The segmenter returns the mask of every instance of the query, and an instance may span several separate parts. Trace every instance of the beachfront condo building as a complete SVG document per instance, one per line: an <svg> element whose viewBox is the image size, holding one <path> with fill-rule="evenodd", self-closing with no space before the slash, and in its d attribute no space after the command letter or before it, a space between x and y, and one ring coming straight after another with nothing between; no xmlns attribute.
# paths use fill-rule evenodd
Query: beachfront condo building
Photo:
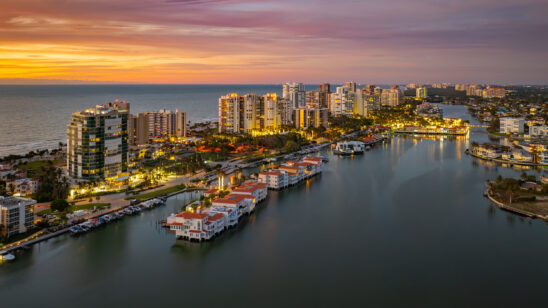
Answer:
<svg viewBox="0 0 548 308"><path fill-rule="evenodd" d="M293 110L287 100L274 93L270 93L262 96L255 94L240 95L236 93L231 93L219 98L219 133L249 133L253 131L270 130L277 130L282 126L292 122L290 118Z"/></svg>
<svg viewBox="0 0 548 308"><path fill-rule="evenodd" d="M8 237L29 231L34 225L34 205L36 201L32 199L11 196L7 197L0 196L0 235L4 237Z"/></svg>
<svg viewBox="0 0 548 308"><path fill-rule="evenodd" d="M186 113L177 109L174 111L163 109L156 112L151 112L139 113L134 115L130 115L129 126L129 135L130 145L142 145L147 144L156 139L163 140L167 138L182 138L186 137L187 131L187 118Z"/></svg>
<svg viewBox="0 0 548 308"><path fill-rule="evenodd" d="M287 100L291 102L293 108L297 108L305 106L306 100L306 96L305 85L302 83L297 83L294 82L290 83L284 83L282 86L282 97Z"/></svg>
<svg viewBox="0 0 548 308"><path fill-rule="evenodd" d="M128 123L130 104L124 101L117 101L98 106L73 113L71 120L67 127L67 167L69 175L76 180L89 181L102 180L114 177L123 172L127 172L128 160Z"/></svg>

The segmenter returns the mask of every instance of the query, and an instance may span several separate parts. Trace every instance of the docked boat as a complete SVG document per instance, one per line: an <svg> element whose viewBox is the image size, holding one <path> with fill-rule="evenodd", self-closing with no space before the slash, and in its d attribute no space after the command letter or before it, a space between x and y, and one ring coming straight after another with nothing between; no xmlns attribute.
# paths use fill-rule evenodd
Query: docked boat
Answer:
<svg viewBox="0 0 548 308"><path fill-rule="evenodd" d="M83 231L82 228L81 228L77 225L70 227L69 230L72 234L77 234L82 232Z"/></svg>
<svg viewBox="0 0 548 308"><path fill-rule="evenodd" d="M336 145L334 152L336 154L343 155L347 155L360 154L364 153L365 148L365 144L363 142L357 141L346 141L344 142L338 142Z"/></svg>
<svg viewBox="0 0 548 308"><path fill-rule="evenodd" d="M0 259L3 261L11 261L15 260L15 256L12 254L6 254L4 255L0 255Z"/></svg>

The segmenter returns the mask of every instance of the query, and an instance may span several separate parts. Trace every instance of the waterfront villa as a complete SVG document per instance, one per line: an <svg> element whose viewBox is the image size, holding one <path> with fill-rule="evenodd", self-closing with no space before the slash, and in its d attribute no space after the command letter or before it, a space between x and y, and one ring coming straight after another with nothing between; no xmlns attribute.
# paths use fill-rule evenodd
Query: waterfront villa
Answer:
<svg viewBox="0 0 548 308"><path fill-rule="evenodd" d="M218 198L212 201L212 205L208 207L199 201L194 202L186 207L187 211L177 214L173 214L167 218L166 225L180 238L199 241L211 239L225 230L238 224L239 219L242 215L252 213L258 203L266 199L269 189L282 189L321 172L323 161L320 157L307 157L301 161L289 161L278 169L263 172L259 173L258 182L251 180L236 188L229 194L222 198ZM210 189L203 195L211 196L217 193L217 189ZM194 212L194 206L197 202L201 205L197 207L197 213Z"/></svg>
<svg viewBox="0 0 548 308"><path fill-rule="evenodd" d="M290 161L276 169L259 173L258 177L258 181L267 185L268 188L278 190L285 188L288 186L296 184L304 179L320 173L323 165L322 157L307 157L300 161Z"/></svg>
<svg viewBox="0 0 548 308"><path fill-rule="evenodd" d="M320 168L323 166L323 161L321 157L305 157L303 160L303 162L311 163L315 165Z"/></svg>
<svg viewBox="0 0 548 308"><path fill-rule="evenodd" d="M242 195L252 196L255 204L254 205L266 199L268 191L267 189L267 185L263 183L259 183L252 181L248 181L242 185L232 190L231 194Z"/></svg>
<svg viewBox="0 0 548 308"><path fill-rule="evenodd" d="M212 206L208 208L207 207L206 211L211 214L212 213L218 213L223 215L224 219L224 223L225 227L230 228L228 227L233 227L238 224L239 218L241 217L241 213L240 212L235 210L231 207L219 206Z"/></svg>
<svg viewBox="0 0 548 308"><path fill-rule="evenodd" d="M242 214L249 214L254 211L255 207L255 203L256 201L254 197L250 195L239 194L235 194L231 193L223 198L219 198L212 201L212 205L217 206L222 206L231 207L238 211Z"/></svg>
<svg viewBox="0 0 548 308"><path fill-rule="evenodd" d="M185 239L201 241L210 239L216 235L220 234L225 228L225 221L223 213L211 213L211 215L204 213L181 212L179 214L168 217L167 224L170 228L170 230L175 231L177 237L181 237Z"/></svg>
<svg viewBox="0 0 548 308"><path fill-rule="evenodd" d="M289 185L288 172L281 170L269 170L271 171L266 171L258 173L258 182L266 184L267 188L270 189L279 190L285 188Z"/></svg>
<svg viewBox="0 0 548 308"><path fill-rule="evenodd" d="M212 188L204 192L204 197L209 197L209 196L217 194L219 191L219 190L215 188Z"/></svg>
<svg viewBox="0 0 548 308"><path fill-rule="evenodd" d="M228 228L236 225L240 216L237 211L230 207L212 206L202 213L184 212L177 214L173 214L167 218L167 226L169 226L170 230L174 231L177 237L189 240L194 240L198 241L209 240L218 235Z"/></svg>

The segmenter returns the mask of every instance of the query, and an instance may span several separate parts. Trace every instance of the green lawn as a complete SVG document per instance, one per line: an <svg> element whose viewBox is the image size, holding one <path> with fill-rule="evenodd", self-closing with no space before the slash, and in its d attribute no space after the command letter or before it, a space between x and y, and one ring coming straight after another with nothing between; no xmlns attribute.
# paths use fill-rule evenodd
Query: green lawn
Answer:
<svg viewBox="0 0 548 308"><path fill-rule="evenodd" d="M182 190L186 187L184 184L180 184L182 185L178 185L171 187L155 191L147 193L140 194L135 196L124 198L127 200L135 199L139 201L145 201L160 196L164 194L168 194L176 192Z"/></svg>
<svg viewBox="0 0 548 308"><path fill-rule="evenodd" d="M22 164L17 166L16 169L25 170L27 170L28 176L29 177L34 177L38 175L38 171L41 167L45 167L49 166L49 161L47 160L38 160L40 161L27 162L29 163ZM52 161L52 165L54 166L60 162L58 161Z"/></svg>

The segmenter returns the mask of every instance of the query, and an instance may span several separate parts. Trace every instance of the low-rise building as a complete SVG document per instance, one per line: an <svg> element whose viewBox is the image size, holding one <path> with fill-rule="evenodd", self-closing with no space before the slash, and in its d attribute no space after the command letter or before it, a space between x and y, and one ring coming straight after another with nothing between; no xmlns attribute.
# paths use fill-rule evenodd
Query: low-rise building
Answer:
<svg viewBox="0 0 548 308"><path fill-rule="evenodd" d="M231 194L242 195L252 196L254 201L255 205L260 202L266 199L268 191L266 183L260 183L252 181L249 181L238 187L232 190Z"/></svg>
<svg viewBox="0 0 548 308"><path fill-rule="evenodd" d="M209 197L209 196L217 194L219 191L219 190L215 188L212 188L204 192L204 197Z"/></svg>
<svg viewBox="0 0 548 308"><path fill-rule="evenodd" d="M32 199L11 196L9 197L4 197L0 196L0 231L2 235L7 237L26 232L33 228L34 224L34 205L36 201Z"/></svg>
<svg viewBox="0 0 548 308"><path fill-rule="evenodd" d="M513 133L520 134L524 133L524 125L525 121L523 118L519 118L503 117L504 118L500 118L500 124L499 129L500 133Z"/></svg>
<svg viewBox="0 0 548 308"><path fill-rule="evenodd" d="M533 126L529 126L529 131L527 136L530 138L543 138L547 136L547 127L543 125L535 125Z"/></svg>
<svg viewBox="0 0 548 308"><path fill-rule="evenodd" d="M296 166L284 165L279 168L279 170L286 171L288 175L288 184L291 186L296 184L301 181L304 177L303 169L305 169L301 166Z"/></svg>
<svg viewBox="0 0 548 308"><path fill-rule="evenodd" d="M305 157L303 160L303 162L306 162L311 163L315 165L321 170L321 169L323 165L323 159L320 157Z"/></svg>
<svg viewBox="0 0 548 308"><path fill-rule="evenodd" d="M256 200L253 196L247 195L233 194L231 193L223 198L219 198L212 201L212 205L217 206L222 206L231 207L238 211L242 214L249 214L254 211L255 207Z"/></svg>
<svg viewBox="0 0 548 308"><path fill-rule="evenodd" d="M206 210L210 213L219 213L223 215L224 219L224 223L227 228L233 227L237 225L239 220L241 216L240 212L231 207L221 206L211 206Z"/></svg>
<svg viewBox="0 0 548 308"><path fill-rule="evenodd" d="M17 179L6 182L6 188L8 192L13 195L27 196L32 194L38 192L40 180L37 178L24 178L22 179Z"/></svg>
<svg viewBox="0 0 548 308"><path fill-rule="evenodd" d="M289 185L288 172L281 170L269 170L271 171L266 171L258 173L258 181L267 185L267 188L271 189L278 190L285 188Z"/></svg>
<svg viewBox="0 0 548 308"><path fill-rule="evenodd" d="M175 232L177 236L190 240L198 240L198 241L210 239L214 234L205 224L208 220L209 215L205 213L182 212L178 214L168 217L167 224L171 230Z"/></svg>
<svg viewBox="0 0 548 308"><path fill-rule="evenodd" d="M28 175L27 174L26 170L1 170L0 173L0 180L5 181L6 181L13 179L17 179L24 178Z"/></svg>

